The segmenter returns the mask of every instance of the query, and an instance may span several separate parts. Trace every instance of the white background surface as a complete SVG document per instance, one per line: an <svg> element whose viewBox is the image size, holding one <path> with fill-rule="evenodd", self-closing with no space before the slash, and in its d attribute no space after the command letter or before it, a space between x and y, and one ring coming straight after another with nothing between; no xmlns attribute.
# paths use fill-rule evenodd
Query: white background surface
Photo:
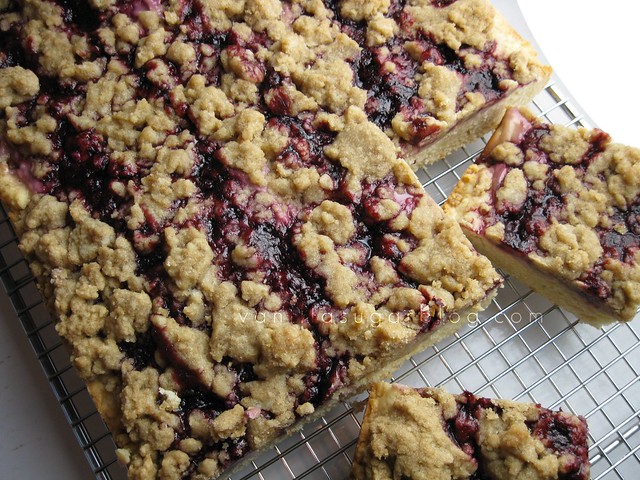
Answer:
<svg viewBox="0 0 640 480"><path fill-rule="evenodd" d="M610 134L614 141L640 147L640 122L637 117L640 112L640 55L638 51L640 44L640 2L627 0L517 0L539 46L556 73L585 113L601 128Z"/></svg>
<svg viewBox="0 0 640 480"><path fill-rule="evenodd" d="M0 424L2 428L0 435L0 480L58 479L73 480L87 480L94 477L54 396L36 357L4 291L0 285L0 370Z"/></svg>
<svg viewBox="0 0 640 480"><path fill-rule="evenodd" d="M635 1L621 0L596 1L586 0L519 0L538 43L552 66L576 101L595 123L613 136L615 140L640 147L639 124L636 114L640 109L639 85L640 77L638 56L639 36L637 22L640 17L640 7ZM6 297L3 290L0 294L0 423L2 430L0 437L0 480L44 479L86 480L93 477L59 407ZM516 0L493 0L500 9L513 8Z"/></svg>

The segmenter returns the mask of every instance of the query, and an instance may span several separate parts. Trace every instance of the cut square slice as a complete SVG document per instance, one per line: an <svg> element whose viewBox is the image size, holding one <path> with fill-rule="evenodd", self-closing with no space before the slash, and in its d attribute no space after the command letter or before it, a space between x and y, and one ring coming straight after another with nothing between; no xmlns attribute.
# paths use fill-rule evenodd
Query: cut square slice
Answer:
<svg viewBox="0 0 640 480"><path fill-rule="evenodd" d="M423 388L415 389L395 384L378 383L372 386L354 458L352 476L355 480L386 479L428 480L437 479L549 480L588 480L590 471L587 424L585 418L560 411L553 411L536 404L477 397L467 391L457 396L436 388Z"/></svg>
<svg viewBox="0 0 640 480"><path fill-rule="evenodd" d="M640 150L611 142L609 135L597 129L573 128L542 123L525 109L510 109L478 160L465 173L445 204L444 209L457 218L474 245L497 265L554 302L596 327L616 321L627 321L633 319L640 301Z"/></svg>

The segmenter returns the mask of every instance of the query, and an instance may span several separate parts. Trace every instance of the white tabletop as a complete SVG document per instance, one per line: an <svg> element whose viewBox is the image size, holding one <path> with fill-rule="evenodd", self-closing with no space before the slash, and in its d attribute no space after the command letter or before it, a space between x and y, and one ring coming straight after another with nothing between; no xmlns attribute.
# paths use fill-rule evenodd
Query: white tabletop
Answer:
<svg viewBox="0 0 640 480"><path fill-rule="evenodd" d="M602 2L582 0L519 0L540 46L564 84L591 119L619 141L639 146L637 121L632 114L640 110L640 96L631 94L639 79L635 49L638 45L633 23L639 16L640 8L635 3L621 0L609 0L604 8ZM5 294L0 287L0 392L0 423L2 430L0 437L0 478L8 480L43 479L85 480L92 478L92 473L67 423ZM514 0L494 0L495 4L509 16L519 30L523 31L513 14Z"/></svg>
<svg viewBox="0 0 640 480"><path fill-rule="evenodd" d="M614 141L640 147L640 126L635 116L640 110L640 96L637 91L640 78L640 63L637 59L640 42L638 34L638 19L640 15L640 3L626 0L609 0L605 2L598 0L518 0L527 23L547 60L575 100L596 124L611 135Z"/></svg>
<svg viewBox="0 0 640 480"><path fill-rule="evenodd" d="M76 440L50 387L4 290L0 287L0 421L3 430L0 436L0 478L7 480L41 479L87 480L93 476L82 451Z"/></svg>

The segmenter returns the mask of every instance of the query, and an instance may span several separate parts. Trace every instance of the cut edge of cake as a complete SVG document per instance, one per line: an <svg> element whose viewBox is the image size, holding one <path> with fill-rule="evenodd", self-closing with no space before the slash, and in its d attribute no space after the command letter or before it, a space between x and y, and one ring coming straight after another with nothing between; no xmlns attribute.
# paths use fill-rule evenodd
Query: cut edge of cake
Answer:
<svg viewBox="0 0 640 480"><path fill-rule="evenodd" d="M25 254L61 336L72 352L72 359L119 447L118 458L130 467L131 478L143 478L155 471L168 478L178 478L192 468L190 454L205 433L188 433L204 427L192 423L191 415L214 408L212 435L230 435L244 443L220 449L220 456L232 448L244 453L249 441L258 445L232 462L220 460L225 469L208 476L217 477L229 468L235 471L260 452L274 445L278 440L327 412L333 406L365 390L371 382L385 379L410 356L447 337L476 318L473 313L486 307L501 285L501 279L487 260L476 252L457 224L423 191L417 178L406 163L394 155L391 141L353 109L349 113L358 119L343 130L329 147L340 151L335 160L353 167L349 151L344 149L354 134L364 141L368 169L382 168L384 181L396 187L398 202L409 202L412 212L403 224L413 244L396 259L396 280L388 279L390 263L377 274L399 288L396 296L386 299L399 313L379 324L358 321L358 315L378 315L374 305L352 305L350 315L313 328L330 330L321 340L338 339L326 378L314 380L327 397L315 406L293 397L291 420L276 427L265 426L255 438L249 431L255 416L270 415L268 405L238 403L222 411L217 391L212 406L199 406L200 383L211 377L218 366L231 369L227 376L241 377L234 359L201 364L199 359L212 353L226 337L213 335L203 344L202 331L178 323L167 310L172 306L157 296L156 272L145 270L144 255L137 254L129 240L108 224L92 216L83 200L75 199L68 204L48 194L37 193L3 160L0 175L1 193ZM235 295L234 303L250 300L224 287L197 266L213 258L202 231L192 227L178 230L170 226L161 230L160 258L153 265L166 273L163 282L175 291L168 298L180 294L182 281L206 294ZM311 376L320 366L309 366L309 354L318 363L321 359L301 347L308 335L285 340L293 343L290 353L264 350L265 362L254 364L255 370L276 362L276 374L259 379L235 380L230 395L236 395L235 389L275 381L284 367L292 362L291 378L300 380L299 368L310 369ZM305 225L315 225L338 242L345 229L354 233L353 220L349 215L343 229L330 227L342 221L323 206L333 204L323 202L296 220ZM264 341L284 343L275 336L253 339L266 349ZM168 442L167 428L175 440L162 451L157 442ZM348 187L359 189L361 178L353 174ZM317 235L316 230L301 227L298 235ZM211 312L214 329L225 319ZM370 204L372 222L379 207ZM300 326L290 323L283 335ZM220 298L206 305L220 308ZM211 423L205 414L200 414L200 422ZM358 355L353 362L348 358L354 351ZM384 145L389 149L385 155L379 150ZM213 454L208 443L204 454ZM334 295L351 293L338 289ZM369 195L365 200L370 203L376 195ZM400 288L409 281L413 288ZM318 239L326 248L328 239Z"/></svg>
<svg viewBox="0 0 640 480"><path fill-rule="evenodd" d="M336 395L310 415L292 425L278 438L258 450L252 452L220 474L221 478L238 472L247 467L249 463L284 440L303 429L310 424L321 419L341 403L348 402L358 395L366 393L371 384L388 380L400 367L414 356L437 344L453 336L464 326L471 323L471 319L475 319L479 309L484 309L497 293L497 288L488 294L482 305L459 313L459 318L468 318L468 321L447 322L435 330L423 336L413 343L402 348L398 353L397 357L379 369L370 373L345 389L338 390Z"/></svg>
<svg viewBox="0 0 640 480"><path fill-rule="evenodd" d="M525 259L518 256L507 256L504 249L498 246L472 230L462 227L465 233L477 250L490 259L494 266L511 275L519 281L527 285L554 304L559 306L574 314L578 319L596 328L600 328L615 322L629 322L633 317L621 317L618 313L598 302L575 286L569 285L552 271L545 271ZM531 318L542 318L543 312L536 312Z"/></svg>
<svg viewBox="0 0 640 480"><path fill-rule="evenodd" d="M440 160L457 150L474 141L497 128L508 108L523 106L530 102L543 90L550 80L553 73L552 67L541 63L538 58L538 54L530 42L521 37L519 33L510 25L501 13L495 10L495 29L501 32L500 37L509 50L513 53L517 52L525 58L531 71L532 80L526 83L520 84L513 90L497 101L474 111L446 130L422 146L414 146L407 142L400 142L403 153L412 168L416 171Z"/></svg>
<svg viewBox="0 0 640 480"><path fill-rule="evenodd" d="M442 305L435 305L435 316L442 314L447 315L430 331L417 334L409 343L400 342L401 348L392 350L383 357L371 356L374 361L364 376L347 377L350 383L338 387L333 395L321 404L311 414L306 414L290 424L279 435L258 448L249 452L233 462L228 467L211 478L220 478L240 470L262 453L310 423L322 417L338 404L366 391L372 383L386 380L411 357L444 340L453 336L462 327L474 324L477 320L477 313L485 309L497 294L502 285L501 277L495 274L492 286L485 291L485 296L474 301L462 310L445 310ZM134 461L139 453L138 448L145 449L145 443L135 446L131 442L127 428L122 422L122 392L112 389L113 384L104 382L105 378L99 375L91 379L83 379L98 411L112 434L117 446L116 454L120 463L127 465ZM41 276L36 272L41 271L42 263L38 260L29 263L50 311L57 323L59 321L53 304L62 300L58 297L45 295L51 283L49 275ZM18 210L10 208L9 213L13 225L18 226L23 225L29 210ZM62 337L64 347L71 353L74 364L79 358L71 352L79 346ZM10 181L11 177L6 175L0 175L0 181ZM459 240L466 240L461 231ZM393 340L389 339L389 345L393 345ZM80 324L76 324L76 328L82 328ZM408 171L407 166L407 175L414 175ZM5 203L9 204L9 200L5 198ZM433 207L439 210L434 202ZM94 369L93 365L85 366ZM27 258L34 259L31 254ZM132 478L146 478L136 476ZM448 222L448 218L442 218Z"/></svg>
<svg viewBox="0 0 640 480"><path fill-rule="evenodd" d="M232 475L246 468L250 462L257 460L259 456L312 423L322 418L341 403L348 402L358 395L366 393L372 384L386 381L406 362L416 355L444 340L453 336L462 328L467 325L471 325L477 318L477 313L486 307L496 295L499 287L497 287L488 293L484 301L472 308L456 313L456 321L447 321L431 332L422 335L413 342L401 348L394 357L380 368L367 374L345 388L338 389L335 395L319 407L312 413L301 418L287 427L281 435L258 449L249 451L246 455L229 465L229 467L212 478L221 478ZM105 388L105 384L98 381L86 382L87 389L100 415L113 435L117 435L123 433L123 427L117 404L121 401ZM133 458L133 451L128 448L116 448L116 454L118 461L125 466L129 464ZM70 350L68 346L65 341L66 348Z"/></svg>

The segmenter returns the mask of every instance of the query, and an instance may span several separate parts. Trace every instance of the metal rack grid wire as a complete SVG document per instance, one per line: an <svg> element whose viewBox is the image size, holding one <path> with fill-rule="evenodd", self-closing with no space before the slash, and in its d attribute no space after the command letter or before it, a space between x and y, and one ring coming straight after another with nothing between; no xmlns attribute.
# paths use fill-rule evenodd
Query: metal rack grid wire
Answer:
<svg viewBox="0 0 640 480"><path fill-rule="evenodd" d="M640 468L640 321L618 324L599 330L577 323L575 318L505 274L505 286L488 308L453 337L413 357L396 372L391 380L414 386L443 386L454 393L466 389L479 395L535 402L586 416L590 429L590 455L593 479L636 479ZM126 478L126 473L116 460L114 443L82 382L70 365L67 350L58 336L26 263L19 253L16 239L5 212L0 210L0 276L17 314L69 423L98 480L118 480ZM329 413L251 461L246 467L229 478L234 480L263 479L340 479L348 476L367 395L361 395L336 407ZM439 203L443 203L465 169L485 145L486 138L471 144L418 174L428 193ZM539 116L552 123L590 127L558 83L553 82L528 106Z"/></svg>

